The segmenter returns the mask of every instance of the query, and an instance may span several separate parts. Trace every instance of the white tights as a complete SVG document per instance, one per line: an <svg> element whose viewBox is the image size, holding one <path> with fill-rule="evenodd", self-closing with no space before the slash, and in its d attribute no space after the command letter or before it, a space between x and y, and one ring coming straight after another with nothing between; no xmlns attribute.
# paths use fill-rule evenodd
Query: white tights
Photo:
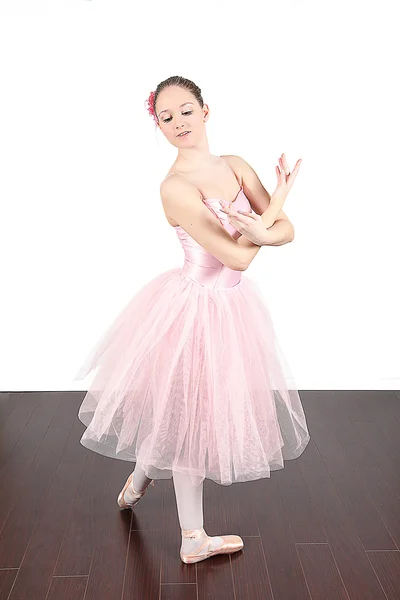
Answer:
<svg viewBox="0 0 400 600"><path fill-rule="evenodd" d="M181 528L185 530L202 528L204 523L203 514L203 481L197 486L193 485L190 476L177 471L173 471L173 479L177 508L179 520Z"/></svg>
<svg viewBox="0 0 400 600"><path fill-rule="evenodd" d="M203 527L203 480L198 486L192 485L190 476L173 470L173 480L179 520L181 528L185 530L192 529L199 529ZM132 486L136 492L141 493L147 488L151 481L145 474L142 468L137 463L133 473ZM124 497L129 501L129 487Z"/></svg>
<svg viewBox="0 0 400 600"><path fill-rule="evenodd" d="M173 473L173 480L179 521L182 530L186 530L203 529L201 536L196 538L182 537L181 551L186 554L195 550L204 540L207 535L203 528L204 521L203 516L203 493L204 481L201 481L200 485L193 485L190 476L174 470ZM144 473L140 466L137 463L133 474L132 483L133 487L136 492L141 492L145 490L151 481ZM224 542L220 536L210 537L210 549L215 549ZM129 501L128 495L124 497Z"/></svg>

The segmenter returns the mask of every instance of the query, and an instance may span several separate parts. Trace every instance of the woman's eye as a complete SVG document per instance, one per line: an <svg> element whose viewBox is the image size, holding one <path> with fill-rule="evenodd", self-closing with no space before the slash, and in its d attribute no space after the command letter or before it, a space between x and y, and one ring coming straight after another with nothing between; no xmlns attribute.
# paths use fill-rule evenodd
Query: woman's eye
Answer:
<svg viewBox="0 0 400 600"><path fill-rule="evenodd" d="M185 115L189 115L192 114L193 111L187 111L181 114ZM172 118L172 117L169 118L164 120L163 122L166 123L170 122Z"/></svg>

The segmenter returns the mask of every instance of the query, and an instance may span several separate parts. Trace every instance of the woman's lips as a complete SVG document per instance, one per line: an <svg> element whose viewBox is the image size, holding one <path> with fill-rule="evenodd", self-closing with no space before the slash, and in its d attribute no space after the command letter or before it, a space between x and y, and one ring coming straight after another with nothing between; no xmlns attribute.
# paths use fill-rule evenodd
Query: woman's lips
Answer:
<svg viewBox="0 0 400 600"><path fill-rule="evenodd" d="M182 135L180 134L179 133L177 137L185 137L190 134L190 131L186 132Z"/></svg>

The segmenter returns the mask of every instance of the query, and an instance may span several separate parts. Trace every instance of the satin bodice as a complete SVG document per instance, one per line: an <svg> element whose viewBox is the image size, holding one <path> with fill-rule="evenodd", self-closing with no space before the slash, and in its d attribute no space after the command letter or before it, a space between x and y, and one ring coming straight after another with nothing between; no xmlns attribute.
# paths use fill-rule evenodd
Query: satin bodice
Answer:
<svg viewBox="0 0 400 600"><path fill-rule="evenodd" d="M184 264L181 270L182 275L192 281L204 287L216 289L223 289L232 287L238 284L241 280L242 272L229 268L208 252L197 242L180 226L175 226L175 230L181 242L184 252ZM218 198L203 198L204 203L220 221L222 225L235 240L241 235L228 221L228 215L221 210L221 206ZM231 206L235 211L240 210L251 212L251 206L243 190L243 186Z"/></svg>

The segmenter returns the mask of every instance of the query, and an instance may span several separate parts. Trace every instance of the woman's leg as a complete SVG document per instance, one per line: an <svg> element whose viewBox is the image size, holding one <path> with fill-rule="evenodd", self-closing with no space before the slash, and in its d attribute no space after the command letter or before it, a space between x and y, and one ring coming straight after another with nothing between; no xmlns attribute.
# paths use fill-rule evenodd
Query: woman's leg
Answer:
<svg viewBox="0 0 400 600"><path fill-rule="evenodd" d="M141 493L146 489L152 480L146 476L142 468L141 468L137 462L133 473L132 483L133 487L136 492Z"/></svg>
<svg viewBox="0 0 400 600"><path fill-rule="evenodd" d="M150 433L144 440L141 445L139 451L135 468L133 472L132 483L128 488L125 494L125 497L128 502L132 501L132 486L136 493L141 493L145 491L152 480L146 476L143 469L139 465L141 458L145 457L148 446L150 439Z"/></svg>
<svg viewBox="0 0 400 600"><path fill-rule="evenodd" d="M134 502L134 500L137 500L137 495L134 494L134 491L141 494L145 491L152 480L147 477L142 469L137 462L134 470L131 483L129 484L124 493L124 498L125 502L130 503Z"/></svg>
<svg viewBox="0 0 400 600"><path fill-rule="evenodd" d="M173 479L177 506L179 521L183 530L203 528L203 488L204 480L197 486L193 485L190 476L173 470Z"/></svg>
<svg viewBox="0 0 400 600"><path fill-rule="evenodd" d="M182 534L181 553L188 554L196 550L204 541L208 537L203 526L203 489L204 481L201 481L200 485L193 485L190 476L173 470L173 478L177 507ZM214 550L222 545L224 541L221 536L209 537L210 543L210 547L205 546L199 554L203 554L210 550ZM183 531L185 531L185 538L183 532Z"/></svg>

